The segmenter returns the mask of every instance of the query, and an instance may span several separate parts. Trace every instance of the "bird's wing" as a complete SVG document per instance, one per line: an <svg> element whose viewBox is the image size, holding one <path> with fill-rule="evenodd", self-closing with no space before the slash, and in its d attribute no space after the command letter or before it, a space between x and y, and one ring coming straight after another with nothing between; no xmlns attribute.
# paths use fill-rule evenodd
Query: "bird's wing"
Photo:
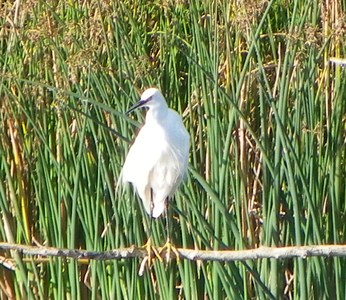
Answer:
<svg viewBox="0 0 346 300"><path fill-rule="evenodd" d="M178 158L169 150L171 149L166 149L167 151L162 152L160 157L156 164L151 171L149 179L151 190L152 188L152 193L153 209L152 216L156 218L161 215L165 208L166 199L170 197L174 192L176 188L180 181L179 178L180 171L179 165L179 161L175 159Z"/></svg>
<svg viewBox="0 0 346 300"><path fill-rule="evenodd" d="M153 191L153 211L152 216L156 218L161 215L165 208L165 202L167 198L171 197L184 178L188 163L189 149L189 137L186 131L184 127L177 128L177 130L183 129L185 130L177 133L177 140L171 135L168 139L163 148L161 148L160 155L150 174L150 184Z"/></svg>
<svg viewBox="0 0 346 300"><path fill-rule="evenodd" d="M129 182L136 183L142 180L147 182L149 173L155 164L157 160L159 153L159 149L155 145L157 142L155 137L155 133L151 133L149 126L143 126L130 149L123 166L123 182Z"/></svg>
<svg viewBox="0 0 346 300"><path fill-rule="evenodd" d="M122 182L131 182L135 188L141 199L148 214L151 215L152 205L151 196L152 198L152 186L151 182L153 174L156 174L155 167L159 164L160 158L160 142L159 133L155 133L151 127L144 125L142 128L136 138L135 142L131 147L124 163L122 171Z"/></svg>

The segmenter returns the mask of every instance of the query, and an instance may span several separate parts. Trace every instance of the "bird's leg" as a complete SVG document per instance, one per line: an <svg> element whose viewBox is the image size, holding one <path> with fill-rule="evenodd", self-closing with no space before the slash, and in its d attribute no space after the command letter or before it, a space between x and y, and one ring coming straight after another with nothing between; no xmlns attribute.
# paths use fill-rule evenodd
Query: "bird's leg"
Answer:
<svg viewBox="0 0 346 300"><path fill-rule="evenodd" d="M166 243L159 251L160 255L166 248L166 261L169 262L171 255L171 250L175 255L178 263L179 261L179 254L176 248L172 245L171 240L171 222L169 222L169 221L172 216L171 212L170 214L169 203L169 198L167 198L165 202L166 210L165 208L166 214L166 223L167 239Z"/></svg>
<svg viewBox="0 0 346 300"><path fill-rule="evenodd" d="M151 236L152 232L152 217L153 207L152 194L153 192L151 188L151 195L150 212L150 216L148 230L148 239L146 243L142 248L146 250L148 255L147 256L143 261L142 263L146 264L147 263L149 267L150 268L152 264L153 257L152 254L157 257L161 262L162 260L162 259L159 253L155 248L153 245ZM142 265L141 268L142 270Z"/></svg>
<svg viewBox="0 0 346 300"><path fill-rule="evenodd" d="M153 245L151 238L152 237L149 237L146 243L142 248L146 250L148 255L148 265L151 266L153 258L152 254L157 257L161 262L162 260L162 259L159 253Z"/></svg>
<svg viewBox="0 0 346 300"><path fill-rule="evenodd" d="M160 254L155 248L152 243L151 237L149 237L146 243L142 248L146 250L147 254L147 255L142 261L140 265L139 272L139 276L142 276L144 272L145 266L147 265L150 270L152 266L153 256L153 252L155 257L156 256L161 262L163 261L160 255Z"/></svg>
<svg viewBox="0 0 346 300"><path fill-rule="evenodd" d="M167 243L170 243L171 237L171 229L170 222L169 222L171 215L170 217L169 203L168 205L169 199L168 197L165 202L165 207L166 215L165 213L166 219L166 227L167 239Z"/></svg>

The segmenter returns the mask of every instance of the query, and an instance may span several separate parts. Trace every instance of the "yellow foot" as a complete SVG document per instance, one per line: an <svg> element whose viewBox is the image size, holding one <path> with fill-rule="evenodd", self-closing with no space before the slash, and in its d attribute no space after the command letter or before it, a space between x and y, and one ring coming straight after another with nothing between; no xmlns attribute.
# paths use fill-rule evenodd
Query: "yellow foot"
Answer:
<svg viewBox="0 0 346 300"><path fill-rule="evenodd" d="M156 256L161 262L163 261L161 256L160 255L160 254L155 248L152 243L151 238L149 238L146 244L140 248L146 249L147 255L141 263L139 271L139 275L142 276L144 272L144 271L146 264L149 268L150 269L152 265L152 262Z"/></svg>
<svg viewBox="0 0 346 300"><path fill-rule="evenodd" d="M170 261L171 257L171 252L173 252L177 262L178 264L180 261L180 255L176 247L174 247L170 241L170 239L167 239L167 241L165 245L161 248L159 250L159 254L161 258L161 255L165 254L166 258L166 262L168 263Z"/></svg>

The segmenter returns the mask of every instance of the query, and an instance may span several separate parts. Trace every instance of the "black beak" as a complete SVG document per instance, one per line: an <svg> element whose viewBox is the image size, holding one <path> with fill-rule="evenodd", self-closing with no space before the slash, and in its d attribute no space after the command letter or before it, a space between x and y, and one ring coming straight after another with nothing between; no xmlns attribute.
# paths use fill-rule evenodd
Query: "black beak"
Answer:
<svg viewBox="0 0 346 300"><path fill-rule="evenodd" d="M126 114L128 114L135 110L136 109L146 104L151 98L150 98L146 100L140 100L127 111L126 110Z"/></svg>

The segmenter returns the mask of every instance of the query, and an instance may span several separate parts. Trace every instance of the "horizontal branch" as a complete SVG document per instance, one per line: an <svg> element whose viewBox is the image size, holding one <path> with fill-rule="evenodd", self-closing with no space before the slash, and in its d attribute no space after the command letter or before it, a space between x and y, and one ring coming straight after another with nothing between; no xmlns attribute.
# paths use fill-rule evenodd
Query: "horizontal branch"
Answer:
<svg viewBox="0 0 346 300"><path fill-rule="evenodd" d="M229 262L230 261L240 261L269 258L282 259L292 258L296 257L303 258L315 256L332 257L346 257L346 245L319 245L317 246L300 246L273 248L269 247L261 247L253 249L235 251L223 250L218 251L185 249L181 248L176 249L180 259ZM57 257L90 260L109 260L127 258L132 258L136 257L143 258L149 256L146 248L133 246L127 248L123 248L106 251L95 251L46 247L31 246L25 245L5 243L0 243L0 249L5 250L14 250L20 253L27 255L43 257ZM167 250L160 251L162 248L155 249L162 258L166 258ZM0 263L9 268L6 264L9 258L0 257ZM171 258L176 258L174 251L171 251ZM151 253L152 257L155 253Z"/></svg>
<svg viewBox="0 0 346 300"><path fill-rule="evenodd" d="M346 257L346 245L320 245L318 246L298 246L274 248L272 247L261 247L253 249L233 251L211 251L203 250L205 251L184 249L177 249L180 255L184 258L191 260L229 261L241 261L258 259L271 258L280 259L297 258L295 257L303 258L315 256L330 257Z"/></svg>

